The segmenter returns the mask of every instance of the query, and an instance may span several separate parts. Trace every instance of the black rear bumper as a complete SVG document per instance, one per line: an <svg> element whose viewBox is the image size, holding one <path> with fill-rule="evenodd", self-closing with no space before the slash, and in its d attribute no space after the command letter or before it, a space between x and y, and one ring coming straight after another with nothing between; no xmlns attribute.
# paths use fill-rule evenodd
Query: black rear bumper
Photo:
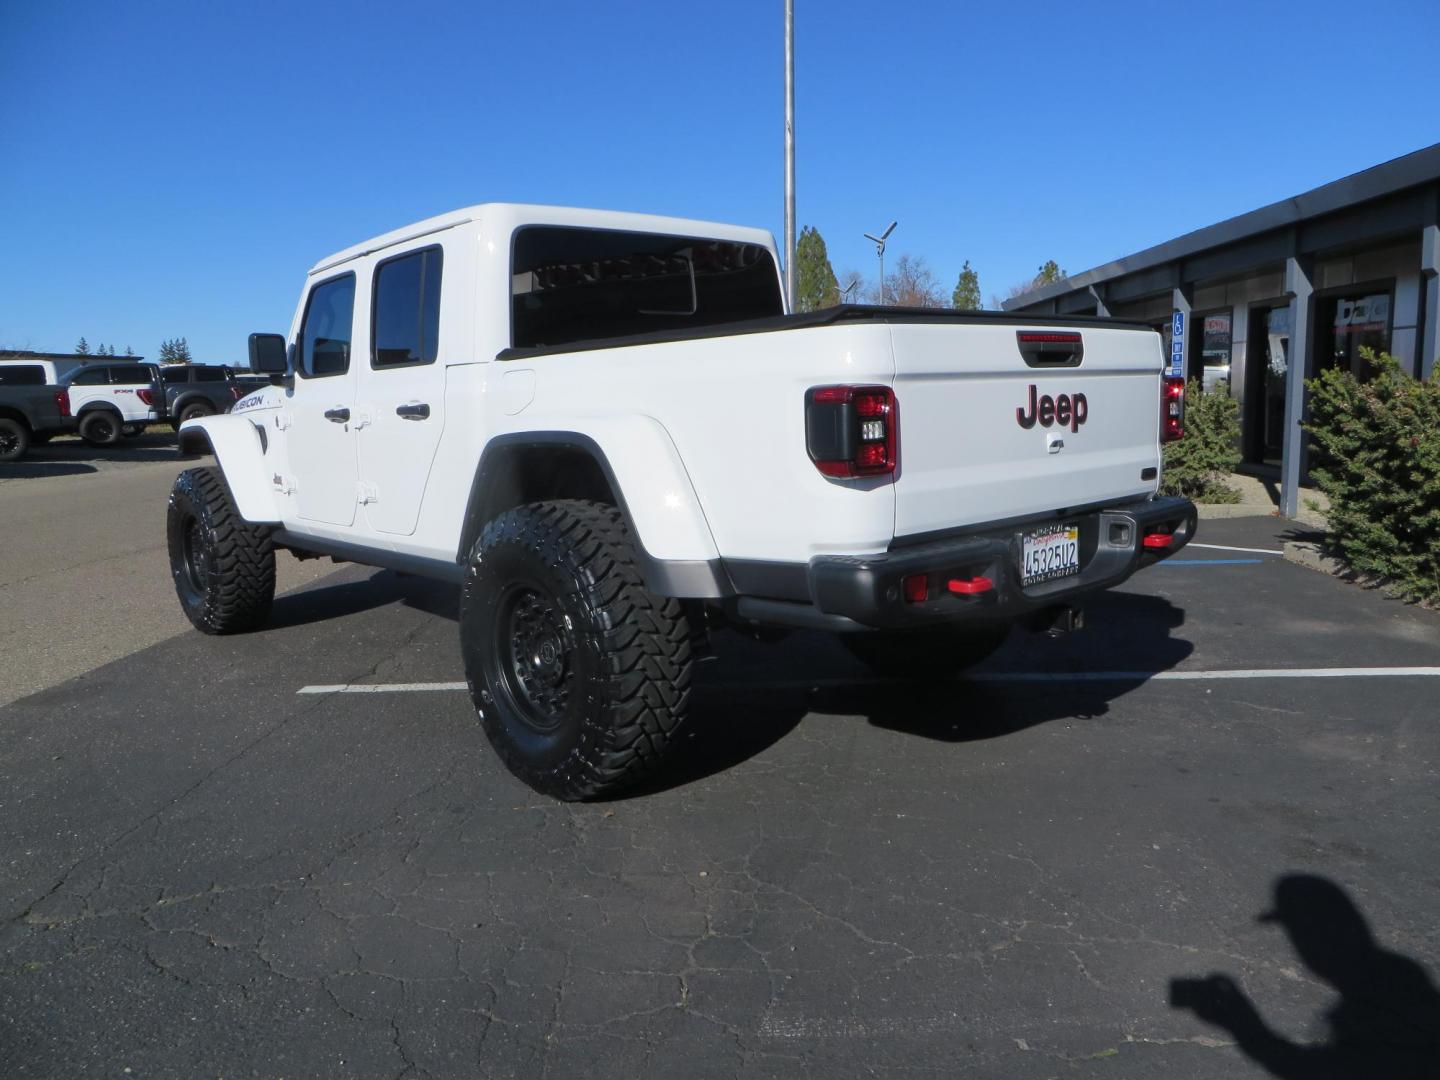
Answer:
<svg viewBox="0 0 1440 1080"><path fill-rule="evenodd" d="M815 612L841 630L847 621L856 629L921 627L928 624L974 620L1014 619L1072 602L1081 595L1121 584L1137 570L1174 554L1194 537L1197 511L1188 499L1163 497L1043 520L1079 526L1080 570L1069 577L1023 586L1020 571L1022 535L1044 522L1017 525L860 556L817 556L808 563L809 586ZM928 578L928 600L906 601L904 580L918 574ZM986 591L960 595L950 590L950 581L972 582L982 578L991 583ZM1149 548L1142 541L1147 532L1168 533L1173 537L1165 548Z"/></svg>

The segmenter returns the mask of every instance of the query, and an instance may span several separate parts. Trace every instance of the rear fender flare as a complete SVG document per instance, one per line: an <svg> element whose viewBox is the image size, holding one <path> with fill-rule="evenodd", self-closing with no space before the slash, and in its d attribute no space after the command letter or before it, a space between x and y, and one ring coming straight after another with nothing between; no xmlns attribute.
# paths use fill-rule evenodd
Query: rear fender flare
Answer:
<svg viewBox="0 0 1440 1080"><path fill-rule="evenodd" d="M638 416L600 420L586 417L583 429L559 423L532 430L500 434L491 439L482 453L472 486L456 556L463 563L487 521L533 496L513 474L530 451L561 448L572 450L595 461L636 542L638 568L649 589L662 595L697 598L717 598L734 594L708 523L669 433L653 418ZM542 490L537 498L557 497Z"/></svg>
<svg viewBox="0 0 1440 1080"><path fill-rule="evenodd" d="M272 524L280 521L269 476L271 471L265 458L266 448L254 423L244 416L219 414L185 422L178 431L179 448L182 454L213 453L241 517L248 523Z"/></svg>

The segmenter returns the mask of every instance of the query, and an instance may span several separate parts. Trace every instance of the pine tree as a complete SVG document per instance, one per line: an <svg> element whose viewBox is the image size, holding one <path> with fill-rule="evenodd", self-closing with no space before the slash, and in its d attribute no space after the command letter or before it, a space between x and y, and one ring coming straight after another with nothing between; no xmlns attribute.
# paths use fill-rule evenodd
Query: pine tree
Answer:
<svg viewBox="0 0 1440 1080"><path fill-rule="evenodd" d="M167 365L175 363L175 347L173 342L169 339L165 339L160 343L158 354L159 363L162 365Z"/></svg>
<svg viewBox="0 0 1440 1080"><path fill-rule="evenodd" d="M83 335L79 340L74 350L76 355L90 355L90 346Z"/></svg>
<svg viewBox="0 0 1440 1080"><path fill-rule="evenodd" d="M1048 261L1038 268L1038 272L1032 283L1032 287L1036 288L1064 280L1067 276L1053 259Z"/></svg>
<svg viewBox="0 0 1440 1080"><path fill-rule="evenodd" d="M133 357L134 355L132 348L127 344L124 355L128 357Z"/></svg>
<svg viewBox="0 0 1440 1080"><path fill-rule="evenodd" d="M179 364L188 364L193 362L186 337L181 337L175 344L175 362Z"/></svg>
<svg viewBox="0 0 1440 1080"><path fill-rule="evenodd" d="M794 299L794 309L800 313L837 305L839 301L839 288L824 241L816 228L807 226L802 229L796 245L796 285L797 295Z"/></svg>
<svg viewBox="0 0 1440 1080"><path fill-rule="evenodd" d="M977 273L966 259L952 295L952 307L957 310L966 311L979 310L982 306L980 286Z"/></svg>

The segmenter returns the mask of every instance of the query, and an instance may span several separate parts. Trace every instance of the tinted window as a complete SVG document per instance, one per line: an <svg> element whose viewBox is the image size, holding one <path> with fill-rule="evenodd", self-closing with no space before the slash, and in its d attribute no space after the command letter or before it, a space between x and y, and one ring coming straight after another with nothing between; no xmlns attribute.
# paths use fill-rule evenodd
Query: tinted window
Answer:
<svg viewBox="0 0 1440 1080"><path fill-rule="evenodd" d="M149 385L154 381L151 370L142 365L116 365L111 368L111 382L117 384L140 384Z"/></svg>
<svg viewBox="0 0 1440 1080"><path fill-rule="evenodd" d="M0 385L45 385L45 368L38 366L22 365L0 365Z"/></svg>
<svg viewBox="0 0 1440 1080"><path fill-rule="evenodd" d="M777 271L768 250L758 245L699 238L560 227L531 227L518 230L514 242L512 288L512 344L517 347L548 345L658 331L695 328L782 314L783 309Z"/></svg>
<svg viewBox="0 0 1440 1080"><path fill-rule="evenodd" d="M104 368L91 368L80 371L69 378L70 385L103 385L109 383L108 370Z"/></svg>
<svg viewBox="0 0 1440 1080"><path fill-rule="evenodd" d="M200 382L220 382L225 380L226 374L222 368L216 367L202 367L193 368L193 376L195 381Z"/></svg>
<svg viewBox="0 0 1440 1080"><path fill-rule="evenodd" d="M301 351L300 366L301 374L309 377L341 374L348 371L350 354L355 286L354 274L348 274L316 286L311 292L300 334Z"/></svg>
<svg viewBox="0 0 1440 1080"><path fill-rule="evenodd" d="M436 359L437 352L442 254L439 247L413 253L384 262L376 270L374 290L372 364L377 367L404 364L429 363Z"/></svg>
<svg viewBox="0 0 1440 1080"><path fill-rule="evenodd" d="M161 369L161 377L164 384L170 385L185 384L188 380L188 370L182 367L169 367Z"/></svg>

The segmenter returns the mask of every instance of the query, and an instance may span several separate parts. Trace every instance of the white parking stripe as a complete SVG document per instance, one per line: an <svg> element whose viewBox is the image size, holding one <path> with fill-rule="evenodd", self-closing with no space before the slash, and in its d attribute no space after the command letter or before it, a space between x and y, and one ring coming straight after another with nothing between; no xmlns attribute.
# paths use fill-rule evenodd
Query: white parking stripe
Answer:
<svg viewBox="0 0 1440 1080"><path fill-rule="evenodd" d="M1283 551L1271 549L1263 549L1192 542L1186 546L1192 548L1202 548L1216 550L1253 553L1273 555L1284 555Z"/></svg>
<svg viewBox="0 0 1440 1080"><path fill-rule="evenodd" d="M1411 667L1354 667L1246 669L1139 671L1015 672L974 672L962 676L963 681L992 683L1064 683L1237 680L1402 677L1440 677L1440 666L1415 666ZM466 682L434 682L428 683L355 684L311 685L298 689L297 694L365 693L460 691L468 689ZM828 679L724 684L730 689L777 690L859 685L872 680L858 679Z"/></svg>
<svg viewBox="0 0 1440 1080"><path fill-rule="evenodd" d="M298 690L297 694L366 693L412 692L437 691L461 691L467 689L467 684L463 681L457 682L368 684L338 684L305 686Z"/></svg>

